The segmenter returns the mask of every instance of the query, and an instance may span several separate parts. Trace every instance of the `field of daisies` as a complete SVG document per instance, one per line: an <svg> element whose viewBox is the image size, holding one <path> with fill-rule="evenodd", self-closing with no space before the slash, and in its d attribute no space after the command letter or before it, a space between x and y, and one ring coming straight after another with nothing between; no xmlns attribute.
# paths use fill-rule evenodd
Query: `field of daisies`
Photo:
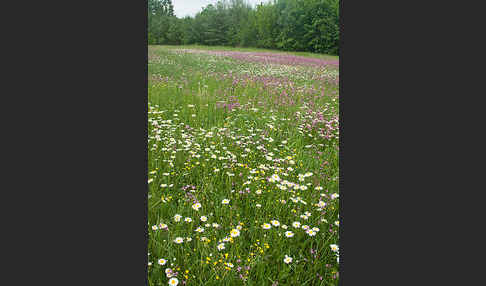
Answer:
<svg viewBox="0 0 486 286"><path fill-rule="evenodd" d="M148 226L148 285L337 285L339 280L339 87L339 59L331 56L234 49L219 49L201 47L149 46L148 57Z"/></svg>

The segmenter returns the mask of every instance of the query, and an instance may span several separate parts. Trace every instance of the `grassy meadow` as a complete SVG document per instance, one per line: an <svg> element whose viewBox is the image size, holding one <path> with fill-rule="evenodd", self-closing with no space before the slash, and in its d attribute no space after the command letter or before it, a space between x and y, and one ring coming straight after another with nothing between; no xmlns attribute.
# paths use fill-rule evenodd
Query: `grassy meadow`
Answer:
<svg viewBox="0 0 486 286"><path fill-rule="evenodd" d="M148 67L149 78L148 89L148 226L149 231L148 252L148 285L337 285L339 280L339 120L339 76L338 57L305 53L291 53L254 49L220 48L197 46L149 46Z"/></svg>

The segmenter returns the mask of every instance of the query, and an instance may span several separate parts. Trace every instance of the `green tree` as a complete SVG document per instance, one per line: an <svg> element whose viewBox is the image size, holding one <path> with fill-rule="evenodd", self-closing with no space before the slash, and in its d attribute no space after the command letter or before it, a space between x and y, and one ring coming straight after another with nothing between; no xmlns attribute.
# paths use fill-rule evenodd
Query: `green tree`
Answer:
<svg viewBox="0 0 486 286"><path fill-rule="evenodd" d="M148 41L151 44L162 44L168 42L167 34L169 30L170 20L171 17L174 17L174 13L173 6L171 0L148 0Z"/></svg>
<svg viewBox="0 0 486 286"><path fill-rule="evenodd" d="M339 54L339 0L274 0L268 3L261 3L254 8L245 0L221 0L214 4L210 4L205 7L193 17L177 18L174 14L173 6L171 0L148 0L148 38L149 44L193 44L216 45L247 46L265 48L274 48L292 51L307 51L320 53Z"/></svg>

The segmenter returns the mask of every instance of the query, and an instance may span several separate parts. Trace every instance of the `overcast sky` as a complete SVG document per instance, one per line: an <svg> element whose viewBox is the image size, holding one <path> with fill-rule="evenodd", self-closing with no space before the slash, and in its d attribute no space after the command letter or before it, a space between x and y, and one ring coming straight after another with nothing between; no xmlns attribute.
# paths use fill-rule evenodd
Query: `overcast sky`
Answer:
<svg viewBox="0 0 486 286"><path fill-rule="evenodd" d="M197 12L201 11L201 9L209 4L214 4L218 2L218 0L172 0L174 8L175 15L180 18L187 16L194 16ZM266 3L271 0L245 0L253 6L262 2Z"/></svg>

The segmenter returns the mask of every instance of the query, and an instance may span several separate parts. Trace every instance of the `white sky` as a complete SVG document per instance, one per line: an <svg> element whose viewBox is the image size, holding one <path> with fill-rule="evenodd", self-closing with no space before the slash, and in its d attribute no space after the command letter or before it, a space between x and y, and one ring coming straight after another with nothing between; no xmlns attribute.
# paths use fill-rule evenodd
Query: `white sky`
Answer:
<svg viewBox="0 0 486 286"><path fill-rule="evenodd" d="M180 18L187 16L195 16L196 13L202 10L202 8L210 4L214 4L218 2L218 0L171 0L174 7L174 11L176 16ZM246 2L252 4L252 6L255 6L261 2L267 3L271 0L246 0Z"/></svg>

